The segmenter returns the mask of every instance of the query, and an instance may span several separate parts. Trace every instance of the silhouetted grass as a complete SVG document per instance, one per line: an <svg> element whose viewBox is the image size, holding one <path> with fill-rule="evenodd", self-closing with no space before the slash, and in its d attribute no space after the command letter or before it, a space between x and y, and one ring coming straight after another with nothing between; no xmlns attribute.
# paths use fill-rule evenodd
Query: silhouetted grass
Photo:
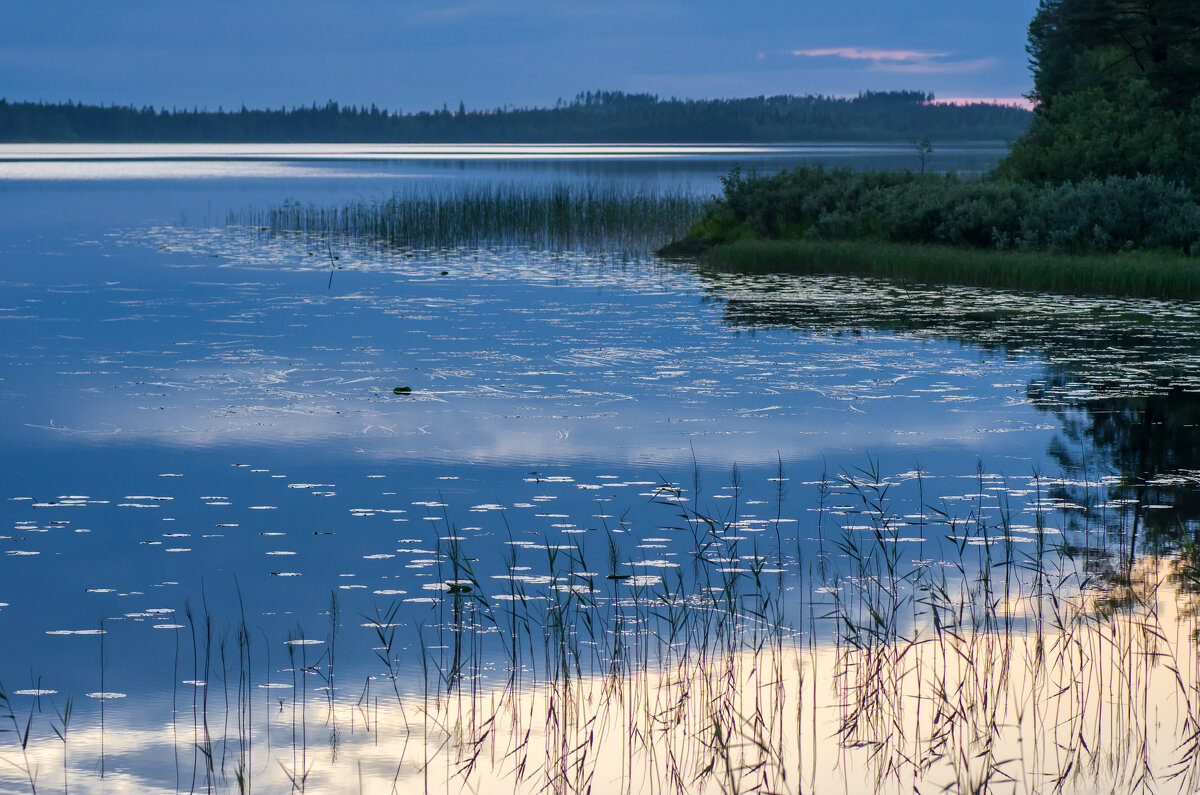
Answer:
<svg viewBox="0 0 1200 795"><path fill-rule="evenodd" d="M326 639L307 638L299 625L286 641L290 693L266 711L266 754L278 763L255 768L241 752L254 742L248 703L238 702L236 769L225 770L228 721L209 721L221 704L199 695L188 745L204 757L204 780L194 774L191 789L253 791L300 791L336 778L344 792L346 764L338 769L339 711L349 722L376 783L394 766L390 791L637 792L823 792L841 774L839 790L901 792L1193 791L1200 780L1200 707L1195 700L1194 621L1171 627L1169 575L1188 571L1174 560L1125 555L1122 538L1100 537L1089 562L1069 543L1048 544L1043 495L1056 484L1035 474L1029 488L1003 491L1035 510L1034 525L1015 525L1008 501L989 504L997 483L979 468L962 515L926 505L919 471L917 514L900 514L889 492L900 483L869 460L867 466L820 479L815 550L759 548L769 540L745 528L742 475L734 466L727 505L701 508L698 472L691 489L663 480L648 496L671 516L656 532L679 534L691 545L659 574L638 574L649 563L623 553L613 534L628 532L597 514L607 560L591 556L583 536L568 544L510 540L500 586L483 581L447 512L436 543L435 604L409 628L397 625L399 602L363 618L367 647L381 663L355 703L334 688L334 646L342 611L331 597ZM0 687L1 757L32 793L37 789L39 701L18 712ZM192 674L236 679L238 694L249 693L249 632L237 625L237 670L211 656L226 640L206 609L201 617L184 608L192 633ZM325 706L329 755L317 751L310 707ZM380 724L380 696L370 697L371 680L389 680L394 699L382 707L392 718ZM290 730L290 742L271 747L270 722ZM316 699L304 679L324 683ZM826 542L825 521L840 525ZM780 487L773 516L784 514ZM402 677L418 691L401 693Z"/></svg>

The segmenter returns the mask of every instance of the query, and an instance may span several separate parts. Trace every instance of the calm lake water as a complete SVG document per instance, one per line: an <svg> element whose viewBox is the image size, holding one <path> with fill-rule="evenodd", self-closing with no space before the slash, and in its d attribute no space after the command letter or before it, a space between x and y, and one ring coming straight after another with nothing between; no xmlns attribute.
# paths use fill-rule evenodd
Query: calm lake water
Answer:
<svg viewBox="0 0 1200 795"><path fill-rule="evenodd" d="M8 465L0 497L0 674L17 730L0 736L0 791L178 792L239 789L240 773L259 791L411 791L418 785L458 792L469 752L430 766L430 729L422 729L423 767L379 746L413 736L404 700L427 698L431 664L450 692L470 657L473 689L510 682L514 659L499 622L481 608L585 590L616 606L671 587L706 559L706 589L720 591L731 575L772 579L800 608L786 636L830 652L839 627L820 623L838 593L878 577L856 566L845 540L880 530L903 570L968 561L950 577L975 582L994 562L962 550L999 543L985 532L1004 532L1007 560L1027 567L1054 547L1062 586L1075 595L1129 580L1140 551L1180 551L1193 536L1200 507L1200 311L1192 304L926 288L847 278L725 275L645 257L503 249L391 251L361 242L274 237L225 224L229 214L290 200L321 205L459 185L581 182L714 193L732 165L768 171L816 160L851 167L916 168L911 146L817 147L237 147L0 146L0 439ZM985 171L1001 149L939 149L930 168ZM519 666L536 679L556 666L537 641ZM475 784L490 792L539 787L532 772ZM552 789L608 791L563 773ZM593 639L592 671L603 668L614 652ZM536 627L552 626L562 613L540 605ZM537 692L513 700L530 715L541 708ZM473 599L472 631L464 633L463 593ZM720 555L697 540L718 527ZM667 620L649 608L631 626ZM71 697L70 732L60 711Z"/></svg>

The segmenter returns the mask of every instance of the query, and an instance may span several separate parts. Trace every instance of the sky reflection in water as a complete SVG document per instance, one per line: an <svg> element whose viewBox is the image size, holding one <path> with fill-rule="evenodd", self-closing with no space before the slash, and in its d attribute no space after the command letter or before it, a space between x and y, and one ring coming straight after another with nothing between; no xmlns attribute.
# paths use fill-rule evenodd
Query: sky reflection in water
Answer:
<svg viewBox="0 0 1200 795"><path fill-rule="evenodd" d="M6 260L0 304L0 433L9 465L0 533L0 630L7 652L0 674L9 688L39 681L61 693L118 692L131 696L110 713L138 715L127 703L163 705L192 676L188 610L215 616L225 634L243 611L274 648L258 686L282 677L286 633L325 633L330 592L338 594L346 620L343 665L359 677L376 672L370 632L357 619L395 601L398 621L438 622L449 540L462 538L482 583L508 588L502 554L517 553L531 583L547 575L550 550L571 547L575 570L603 569L610 538L622 552L621 577L672 577L693 549L679 505L723 518L743 537L745 561L771 550L789 565L820 556L813 519L821 476L875 468L888 480L899 528L924 539L918 554L933 560L946 549L917 498L966 513L1008 505L1021 544L1049 511L1068 532L1082 532L1076 505L1100 513L1088 528L1161 534L1192 522L1197 330L1191 308L1168 303L1016 296L968 290L927 291L849 279L744 278L659 264L527 251L391 252L341 241L333 281L320 241L262 239L255 232L212 225L249 203L292 199L321 202L383 194L401 179L576 178L712 187L728 160L712 157L603 164L404 163L269 165L234 184L230 163L203 164L205 179L165 162L153 182L60 181L64 165L27 164L0 187ZM860 521L864 505L843 494L822 508L844 526ZM100 688L99 619L108 633ZM788 480L779 503L777 466ZM1148 507L1130 517L1128 498ZM1037 470L1058 484L1031 480Z"/></svg>

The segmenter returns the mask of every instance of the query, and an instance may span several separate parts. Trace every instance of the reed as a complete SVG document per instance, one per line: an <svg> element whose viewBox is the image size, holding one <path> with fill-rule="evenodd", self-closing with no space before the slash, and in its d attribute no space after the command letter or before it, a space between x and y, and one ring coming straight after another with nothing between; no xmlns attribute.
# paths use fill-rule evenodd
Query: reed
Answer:
<svg viewBox="0 0 1200 795"><path fill-rule="evenodd" d="M69 772L68 743L69 731L73 712L74 700L68 695L62 708L54 705L55 713L58 720L57 725L51 723L51 728L63 745L63 783L64 795L69 795Z"/></svg>
<svg viewBox="0 0 1200 795"><path fill-rule="evenodd" d="M643 255L686 233L701 213L704 201L686 191L648 188L634 189L603 184L560 183L539 185L501 183L429 192L411 191L372 201L357 201L331 207L293 202L230 214L228 225L251 228L268 237L284 235L327 236L385 244L393 248L417 250L509 246L555 251L574 250Z"/></svg>
<svg viewBox="0 0 1200 795"><path fill-rule="evenodd" d="M639 568L620 542L635 518L610 519L601 502L599 527L566 541L522 540L509 528L500 588L486 589L469 543L444 511L437 541L436 603L410 627L401 623L401 603L375 608L358 637L341 635L342 607L330 597L326 641L309 639L300 625L285 640L292 693L263 717L283 727L288 737L256 767L250 762L250 631L243 612L238 629L237 698L195 702L191 743L206 757L206 779L192 785L217 792L229 784L224 765L214 764L215 747L229 745L230 720L211 720L207 710L236 709L239 749L234 774L238 791L321 788L347 746L392 766L391 787L578 793L613 790L680 792L826 792L838 766L851 786L882 792L962 792L1158 791L1169 784L1185 790L1200 782L1200 711L1193 651L1170 637L1175 584L1195 581L1195 555L1129 557L1130 538L1088 526L1099 511L1085 498L1072 536L1057 535L1038 509L1032 526L1017 525L1010 499L987 499L1002 479L978 468L963 511L925 503L923 474L889 477L870 459L864 466L819 478L811 547L782 535L787 476L778 462L773 474L776 502L756 532L746 522L743 473L735 466L719 501L707 500L698 470L689 487L664 479L651 489L647 509L669 517L655 526L689 542L673 568ZM376 654L373 669L386 690L342 698L335 686L334 662L362 640ZM187 609L194 673L229 677L215 620ZM23 750L37 745L37 708L20 717L2 688L0 702ZM311 700L336 735L325 762L311 751L306 708ZM1034 473L1025 497L1036 510L1068 484ZM7 759L36 789L37 756ZM904 479L916 481L917 508L894 497ZM326 686L310 699L308 677ZM64 756L67 720L60 715ZM213 642L222 661L212 669ZM324 646L314 661L309 646Z"/></svg>
<svg viewBox="0 0 1200 795"><path fill-rule="evenodd" d="M892 243L872 240L850 241L808 240L749 240L711 248L700 260L702 268L743 273L835 274L866 276L902 281L1064 293L1186 299L1200 298L1200 267L1195 258L1172 252L1126 252L1110 254L1056 254L1034 251L1001 251L923 244Z"/></svg>
<svg viewBox="0 0 1200 795"><path fill-rule="evenodd" d="M16 739L21 758L17 761L1 756L0 760L20 771L26 780L33 795L37 794L37 767L35 761L30 759L30 743L35 715L34 704L31 704L27 714L23 716L19 715L2 683L0 683L0 720L7 724L2 731L6 733L11 732Z"/></svg>

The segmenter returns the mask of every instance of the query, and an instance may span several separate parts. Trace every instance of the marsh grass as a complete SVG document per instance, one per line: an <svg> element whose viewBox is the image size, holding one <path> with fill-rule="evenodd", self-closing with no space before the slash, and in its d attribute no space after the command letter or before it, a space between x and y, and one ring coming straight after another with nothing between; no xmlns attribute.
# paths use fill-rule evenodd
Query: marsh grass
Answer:
<svg viewBox="0 0 1200 795"><path fill-rule="evenodd" d="M623 552L629 520L602 516L595 530L559 542L510 540L497 585L482 578L466 539L445 513L437 537L437 567L429 612L411 625L401 623L399 601L364 615L365 641L379 663L358 696L339 697L333 663L346 655L340 604L331 597L325 640L309 638L299 625L285 640L290 693L264 712L288 737L278 749L259 731L267 763L249 764L255 729L251 716L251 636L244 614L233 626L240 662L227 668L223 650L228 631L210 614L188 614L193 673L224 680L236 675L237 739L207 712L232 707L198 693L193 708L194 789L319 790L348 783L339 749L353 748L375 784L394 791L503 788L523 792L824 792L832 787L881 792L1026 792L1191 790L1200 780L1200 706L1194 650L1178 636L1192 614L1174 601L1192 573L1191 556L1130 558L1126 539L1083 527L1072 542L1046 526L1041 509L1033 526L1016 526L1011 505L986 499L994 478L979 470L965 511L924 503L922 474L916 473L920 515L900 515L892 492L900 483L872 463L819 480L813 544L785 551L760 545L770 532L750 533L742 517L742 475L735 467L720 510L707 508L699 472L689 486L664 480L651 490L647 507L667 515L660 528L688 542L673 566L654 567ZM2 689L0 703L21 751L7 760L36 789L38 701L19 714ZM1063 485L1035 475L1029 504L1040 509ZM329 756L316 753L314 725L327 728ZM223 760L235 738L239 748L231 776ZM774 475L780 504L787 479L779 466ZM325 687L310 696L309 678ZM775 505L776 529L785 509Z"/></svg>
<svg viewBox="0 0 1200 795"><path fill-rule="evenodd" d="M892 514L888 494L893 484L871 465L820 485L833 498L858 503L856 512L867 524L843 526L833 548L850 564L845 573L824 582L827 600L807 605L809 625L814 628L807 654L799 631L805 615L804 597L787 597L783 570L738 534L737 503L724 514L702 513L682 502L683 488L665 481L654 500L677 511L676 529L693 539L692 564L654 581L626 573L608 526L609 574L601 581L591 572L572 578L570 572L588 571L584 546L564 549L519 547L547 555L547 575L520 576L515 546L509 564L511 605L488 619L485 601L449 595L452 681L445 673L445 648L428 679L420 703L426 745L446 757L452 781L471 787L475 776L509 778L515 790L574 792L619 785L625 791L820 792L829 762L801 752L808 733L819 744L818 712L836 714L834 735L844 775L867 778L874 790L1059 791L1099 783L1122 791L1154 791L1163 782L1195 774L1195 752L1185 741L1171 748L1165 761L1149 735L1161 717L1158 688L1150 693L1156 669L1174 684L1175 718L1187 736L1195 721L1186 660L1169 639L1160 612L1162 564L1150 560L1122 581L1121 609L1104 609L1110 593L1064 553L1047 548L1044 526L1034 528L1033 552L1019 555L1008 508L986 509L984 477L979 472L977 500L966 518L933 508L911 539L911 525ZM502 687L472 687L469 693L460 685L480 678L479 655L460 656L457 639L464 610L481 613L480 623L504 618L504 637L529 643L528 665L520 663L511 643L510 677ZM911 566L901 545L921 542L928 530L940 533L954 553L933 567L928 560ZM812 593L800 577L793 593ZM787 573L806 571L802 558ZM806 703L804 682L814 683Z"/></svg>
<svg viewBox="0 0 1200 795"><path fill-rule="evenodd" d="M603 184L557 184L541 185L505 184L468 186L454 191L397 193L385 199L350 202L333 208L290 202L262 209L249 209L229 216L228 225L255 229L268 236L292 234L330 236L358 241L383 243L395 248L415 250L509 246L555 251L576 250L642 256L673 239L683 236L701 213L703 200L685 191L647 188L635 189Z"/></svg>
<svg viewBox="0 0 1200 795"><path fill-rule="evenodd" d="M1172 252L1127 252L1108 254L1056 254L1034 251L1000 251L925 244L894 243L870 240L852 241L805 240L748 240L712 248L701 259L701 268L740 273L837 274L875 277L902 281L1062 293L1186 299L1200 298L1200 263L1196 258Z"/></svg>
<svg viewBox="0 0 1200 795"><path fill-rule="evenodd" d="M0 682L0 720L5 724L0 733L12 733L20 752L20 760L4 759L6 763L20 771L27 782L32 793L37 794L37 766L35 761L30 758L30 741L32 736L36 702L30 705L27 714L19 714L4 686Z"/></svg>

